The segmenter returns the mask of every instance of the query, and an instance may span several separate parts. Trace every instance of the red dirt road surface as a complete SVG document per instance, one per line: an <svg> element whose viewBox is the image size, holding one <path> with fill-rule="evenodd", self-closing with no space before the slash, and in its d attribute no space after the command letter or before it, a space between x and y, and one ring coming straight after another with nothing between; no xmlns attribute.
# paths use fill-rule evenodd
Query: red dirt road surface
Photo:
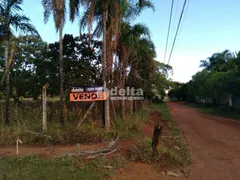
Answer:
<svg viewBox="0 0 240 180"><path fill-rule="evenodd" d="M202 114L198 112L194 109L180 103L167 102L170 109L172 116L177 123L188 143L191 151L192 160L192 164L190 168L190 173L188 179L195 180L240 180L240 122L229 119L207 115Z"/></svg>

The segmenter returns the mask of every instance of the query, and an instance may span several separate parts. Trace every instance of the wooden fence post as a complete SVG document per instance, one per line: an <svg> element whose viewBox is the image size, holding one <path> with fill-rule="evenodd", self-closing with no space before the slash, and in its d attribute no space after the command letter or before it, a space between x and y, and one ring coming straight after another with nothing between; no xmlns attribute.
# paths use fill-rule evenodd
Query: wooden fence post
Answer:
<svg viewBox="0 0 240 180"><path fill-rule="evenodd" d="M81 156L80 155L80 144L78 142L76 148L77 153L77 157Z"/></svg>
<svg viewBox="0 0 240 180"><path fill-rule="evenodd" d="M160 138L162 134L163 126L157 125L155 125L154 128L153 136L152 141L152 149L154 154L157 150L159 146L160 142Z"/></svg>
<svg viewBox="0 0 240 180"><path fill-rule="evenodd" d="M42 99L43 113L43 131L46 131L47 129L47 108L46 95L46 91L49 85L48 82L47 84L43 86L42 91Z"/></svg>

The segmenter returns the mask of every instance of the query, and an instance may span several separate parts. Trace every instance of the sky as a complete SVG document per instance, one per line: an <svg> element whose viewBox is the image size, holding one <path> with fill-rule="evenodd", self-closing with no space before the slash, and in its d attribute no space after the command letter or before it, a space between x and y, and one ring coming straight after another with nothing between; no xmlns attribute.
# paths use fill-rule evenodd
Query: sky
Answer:
<svg viewBox="0 0 240 180"><path fill-rule="evenodd" d="M204 60L216 52L220 52L228 49L232 51L240 51L239 41L240 43L240 12L239 14L240 0L187 0L189 1L180 32L173 53L170 64L173 68L174 73L172 77L173 81L188 82L195 73L200 70L199 66L200 60ZM147 25L151 32L152 39L155 44L157 53L156 59L161 62L164 62L164 56L168 25L171 2L171 0L152 0L155 7L155 11L150 10L146 10L132 23L143 23ZM24 0L23 9L25 14L31 19L31 23L35 26L44 41L51 43L59 40L58 38L52 18L51 17L47 24L44 24L43 17L43 8L41 4L41 0ZM180 14L184 0L175 0L169 44L166 62L167 62L175 33ZM79 24L78 19L73 23L68 21L65 25L64 29L64 33L79 35Z"/></svg>

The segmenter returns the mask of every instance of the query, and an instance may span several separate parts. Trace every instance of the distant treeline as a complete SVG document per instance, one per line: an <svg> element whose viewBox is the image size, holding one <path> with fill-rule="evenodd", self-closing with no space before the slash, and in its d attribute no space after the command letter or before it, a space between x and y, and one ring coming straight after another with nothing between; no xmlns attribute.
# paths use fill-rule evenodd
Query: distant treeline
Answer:
<svg viewBox="0 0 240 180"><path fill-rule="evenodd" d="M240 107L240 52L236 53L233 53L227 50L220 53L215 53L210 57L205 60L201 60L200 66L204 69L201 71L196 73L188 83L179 83L175 82L174 88L169 91L168 96L172 99L183 101L194 102L211 103L217 106L219 104L232 106L236 107Z"/></svg>

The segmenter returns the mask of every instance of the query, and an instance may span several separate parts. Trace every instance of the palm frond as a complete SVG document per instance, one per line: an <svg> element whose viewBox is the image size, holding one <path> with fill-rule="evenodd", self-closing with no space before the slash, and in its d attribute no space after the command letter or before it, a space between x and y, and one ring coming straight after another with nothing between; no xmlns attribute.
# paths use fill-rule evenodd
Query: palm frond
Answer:
<svg viewBox="0 0 240 180"><path fill-rule="evenodd" d="M87 27L88 23L89 9L89 8L85 10L84 14L80 17L79 23L80 33L82 31Z"/></svg>
<svg viewBox="0 0 240 180"><path fill-rule="evenodd" d="M49 19L50 15L52 12L52 1L50 0L42 0L42 4L44 9L44 23L47 23Z"/></svg>
<svg viewBox="0 0 240 180"><path fill-rule="evenodd" d="M58 31L60 27L60 26L64 26L65 22L65 15L66 11L65 0L52 0L52 8L53 16L55 24L56 30Z"/></svg>
<svg viewBox="0 0 240 180"><path fill-rule="evenodd" d="M136 1L132 0L133 1L124 0L121 5L122 9L120 10L122 10L121 15L122 13L122 18L127 21L130 21L134 19L142 13L142 11L149 8L153 10L154 12L155 8L151 1L145 0L138 0L137 4Z"/></svg>
<svg viewBox="0 0 240 180"><path fill-rule="evenodd" d="M40 36L37 31L35 27L31 24L30 23L30 19L24 15L21 15L17 14L15 15L10 17L9 21L12 26L14 27L15 31L19 31L25 33L30 33L34 35Z"/></svg>
<svg viewBox="0 0 240 180"><path fill-rule="evenodd" d="M69 0L70 15L70 19L72 22L76 19L74 18L79 15L80 1L81 0Z"/></svg>
<svg viewBox="0 0 240 180"><path fill-rule="evenodd" d="M66 7L65 0L42 0L42 4L44 9L44 22L47 23L51 14L53 14L53 18L55 23L55 26L57 31L58 31L61 25L62 27L65 23L65 19Z"/></svg>
<svg viewBox="0 0 240 180"><path fill-rule="evenodd" d="M97 23L97 24L94 31L93 32L93 37L100 38L102 35L103 24L104 23L101 22Z"/></svg>
<svg viewBox="0 0 240 180"><path fill-rule="evenodd" d="M22 6L23 0L9 0L8 2L7 9L6 10L10 12L11 11L17 12L22 11L22 8L20 6L21 4Z"/></svg>
<svg viewBox="0 0 240 180"><path fill-rule="evenodd" d="M141 23L137 23L139 24L135 24L132 29L133 33L135 33L135 35L140 37L141 36L147 36L150 40L151 36L150 30L145 24Z"/></svg>

